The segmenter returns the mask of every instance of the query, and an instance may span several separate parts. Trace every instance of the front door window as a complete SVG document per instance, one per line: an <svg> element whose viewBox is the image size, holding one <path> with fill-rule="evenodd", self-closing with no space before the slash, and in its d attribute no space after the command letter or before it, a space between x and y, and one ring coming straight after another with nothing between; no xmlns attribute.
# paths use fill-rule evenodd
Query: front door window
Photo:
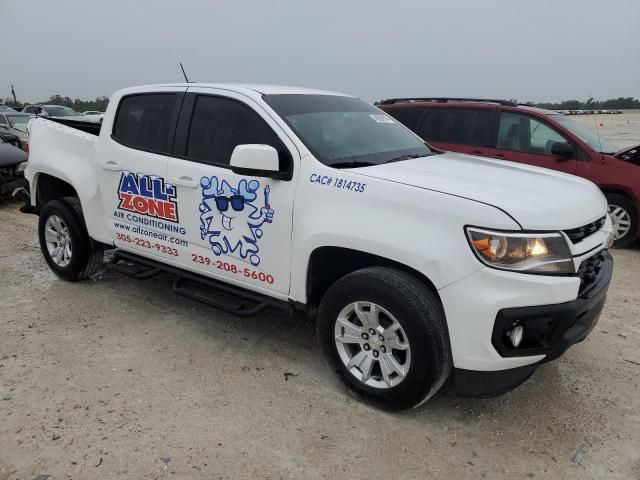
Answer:
<svg viewBox="0 0 640 480"><path fill-rule="evenodd" d="M509 150L527 153L550 155L552 147L555 142L567 142L567 139L549 126L534 118L529 116L512 113L504 112L500 116L497 144L497 149Z"/></svg>

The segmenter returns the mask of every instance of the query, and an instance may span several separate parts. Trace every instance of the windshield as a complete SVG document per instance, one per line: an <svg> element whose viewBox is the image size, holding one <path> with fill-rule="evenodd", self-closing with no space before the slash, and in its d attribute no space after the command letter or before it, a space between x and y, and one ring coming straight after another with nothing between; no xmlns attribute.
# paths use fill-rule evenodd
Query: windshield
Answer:
<svg viewBox="0 0 640 480"><path fill-rule="evenodd" d="M607 154L615 153L618 149L613 145L607 141L579 123L561 114L548 115L558 123L563 126L587 144L596 151Z"/></svg>
<svg viewBox="0 0 640 480"><path fill-rule="evenodd" d="M432 154L428 147L410 131L380 110L357 98L329 95L319 95L285 94L287 95L264 95L264 99L287 123L314 155L325 165L355 167L379 164L403 159L427 156Z"/></svg>
<svg viewBox="0 0 640 480"><path fill-rule="evenodd" d="M47 106L45 107L51 116L75 116L80 115L69 107L57 106Z"/></svg>
<svg viewBox="0 0 640 480"><path fill-rule="evenodd" d="M34 116L26 115L5 115L8 119L11 126L15 128L22 129L26 128L28 122Z"/></svg>

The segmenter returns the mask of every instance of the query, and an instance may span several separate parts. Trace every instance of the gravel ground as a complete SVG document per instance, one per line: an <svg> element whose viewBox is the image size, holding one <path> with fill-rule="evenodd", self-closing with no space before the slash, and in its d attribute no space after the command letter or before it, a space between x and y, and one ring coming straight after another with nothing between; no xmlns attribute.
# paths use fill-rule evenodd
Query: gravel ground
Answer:
<svg viewBox="0 0 640 480"><path fill-rule="evenodd" d="M640 111L635 111L631 110L621 114L578 115L569 116L571 119L580 123L591 130L595 132L596 128L600 135L605 138L615 146L621 149L633 146L640 144Z"/></svg>
<svg viewBox="0 0 640 480"><path fill-rule="evenodd" d="M272 314L243 320L173 295L167 278L140 282L110 272L83 283L66 283L56 278L45 265L36 241L36 216L20 214L15 203L0 205L1 244L0 250L0 479L173 478L390 478L401 479L435 477L466 478L640 478L639 320L640 248L615 252L616 269L607 304L599 323L590 336L557 361L544 366L520 388L496 399L473 400L443 392L417 410L401 414L383 413L355 401L326 368L315 344L313 323Z"/></svg>

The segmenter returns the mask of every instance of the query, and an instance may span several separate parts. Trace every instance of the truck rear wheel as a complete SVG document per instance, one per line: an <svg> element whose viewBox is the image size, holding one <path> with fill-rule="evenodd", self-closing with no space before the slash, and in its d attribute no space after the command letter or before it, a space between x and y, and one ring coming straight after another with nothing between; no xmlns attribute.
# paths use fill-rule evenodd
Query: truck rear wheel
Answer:
<svg viewBox="0 0 640 480"><path fill-rule="evenodd" d="M97 272L102 267L103 251L89 236L85 225L79 200L75 196L58 200L50 201L43 207L39 217L38 230L41 249L47 263L54 273L64 280L71 281L77 281L85 278Z"/></svg>
<svg viewBox="0 0 640 480"><path fill-rule="evenodd" d="M412 275L392 268L374 267L357 271L344 277L331 286L322 299L318 315L318 338L326 359L341 381L366 401L386 410L401 410L416 407L436 393L448 377L452 367L452 360L444 313L438 297Z"/></svg>

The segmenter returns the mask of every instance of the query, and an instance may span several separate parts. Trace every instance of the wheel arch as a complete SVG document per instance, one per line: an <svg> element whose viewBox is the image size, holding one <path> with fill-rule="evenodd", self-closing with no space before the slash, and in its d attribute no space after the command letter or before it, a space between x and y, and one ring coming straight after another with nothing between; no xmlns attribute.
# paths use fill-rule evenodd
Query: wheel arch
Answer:
<svg viewBox="0 0 640 480"><path fill-rule="evenodd" d="M408 273L415 277L440 299L437 289L429 278L417 270L403 263L378 255L345 247L331 246L321 246L312 251L308 261L305 288L307 308L316 309L324 294L333 283L348 274L363 268L377 266L394 268Z"/></svg>
<svg viewBox="0 0 640 480"><path fill-rule="evenodd" d="M39 173L34 177L34 181L32 187L32 192L35 193L35 205L39 210L49 201L66 197L79 197L78 193L74 186L69 182L58 177L45 173Z"/></svg>
<svg viewBox="0 0 640 480"><path fill-rule="evenodd" d="M614 194L621 195L629 199L633 203L635 204L633 197L628 190L623 187L615 186L600 186L601 190L605 195L610 194Z"/></svg>

